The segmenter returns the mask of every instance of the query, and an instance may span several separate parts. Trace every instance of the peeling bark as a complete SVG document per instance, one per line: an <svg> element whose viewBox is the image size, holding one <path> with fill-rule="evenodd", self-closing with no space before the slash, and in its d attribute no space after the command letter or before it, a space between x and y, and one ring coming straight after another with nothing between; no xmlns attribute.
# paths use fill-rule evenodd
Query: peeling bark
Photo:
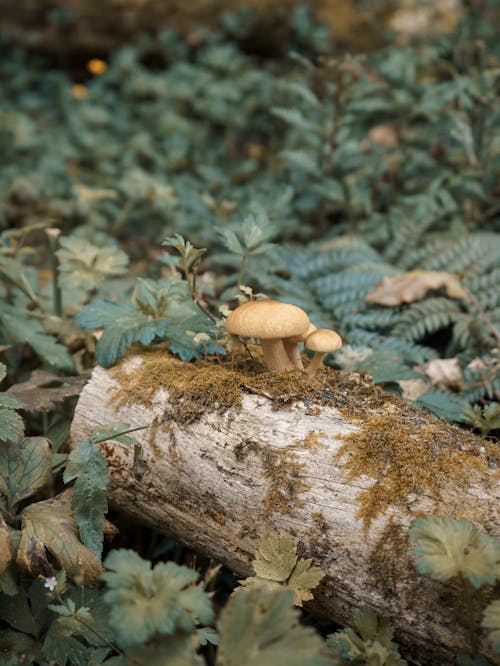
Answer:
<svg viewBox="0 0 500 666"><path fill-rule="evenodd" d="M335 457L347 436L360 432L363 423L355 416L366 408L352 404L349 416L329 405L321 408L300 402L277 408L271 397L245 392L240 406L206 411L200 419L187 423L178 418L180 403L171 404L167 391L161 388L147 406L137 401L119 408L111 397L119 387L123 395L125 382L120 386L113 372L97 367L80 397L72 428L73 444L88 436L91 430L114 421L124 421L132 426L149 425L149 429L135 434L143 448L143 460L139 477L133 477L133 450L112 441L101 445L110 467L112 504L140 521L225 564L240 577L252 573L250 565L262 535L267 531L292 536L301 557L312 557L326 574L309 609L347 627L354 609L369 602L377 612L391 619L396 629L396 639L419 664L452 664L457 651L467 651L466 632L460 625L460 589L456 583L438 583L415 573L407 528L413 517L430 513L468 518L492 536L500 537L499 518L500 490L497 476L488 459L484 439L466 434L466 447L486 463L484 476L456 487L443 483L440 501L418 488L409 489L406 505L393 506L364 529L359 514L359 496L376 482L364 474L346 481L345 458ZM464 432L411 408L391 396L380 411L394 412L400 402L417 423L438 423L444 438L464 442ZM127 360L130 374L141 362L140 355ZM489 646L483 641L482 650L488 655ZM381 389L370 387L375 395Z"/></svg>

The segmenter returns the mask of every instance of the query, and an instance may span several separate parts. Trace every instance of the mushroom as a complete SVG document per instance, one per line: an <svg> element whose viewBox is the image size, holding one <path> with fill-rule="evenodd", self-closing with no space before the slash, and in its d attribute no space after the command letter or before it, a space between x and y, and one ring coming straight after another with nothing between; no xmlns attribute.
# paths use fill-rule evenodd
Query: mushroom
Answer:
<svg viewBox="0 0 500 666"><path fill-rule="evenodd" d="M306 349L315 352L312 360L307 369L307 374L314 374L320 366L325 355L329 353L337 351L342 345L342 339L335 331L328 329L318 329L307 337L304 344Z"/></svg>
<svg viewBox="0 0 500 666"><path fill-rule="evenodd" d="M228 317L225 325L227 332L237 336L259 339L267 368L271 371L283 372L298 369L286 353L283 343L283 339L301 335L308 329L310 323L307 314L299 308L293 305L272 300L258 300L245 303L236 308Z"/></svg>
<svg viewBox="0 0 500 666"><path fill-rule="evenodd" d="M305 341L310 334L317 330L317 327L313 324L309 322L309 327L303 334L283 339L283 344L286 352L289 358L294 364L297 369L303 371L304 369L299 348L298 347L298 343Z"/></svg>

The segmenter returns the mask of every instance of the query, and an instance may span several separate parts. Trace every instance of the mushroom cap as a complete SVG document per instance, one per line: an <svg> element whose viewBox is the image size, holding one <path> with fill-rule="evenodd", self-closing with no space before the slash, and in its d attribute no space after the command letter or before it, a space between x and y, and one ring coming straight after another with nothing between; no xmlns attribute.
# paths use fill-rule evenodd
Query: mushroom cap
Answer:
<svg viewBox="0 0 500 666"><path fill-rule="evenodd" d="M313 352L330 353L338 350L342 345L342 339L335 331L328 329L318 329L307 337L304 344L305 348Z"/></svg>
<svg viewBox="0 0 500 666"><path fill-rule="evenodd" d="M301 309L294 305L271 300L259 300L246 302L235 309L226 320L225 327L228 333L245 337L253 337L261 339L281 339L293 336L300 335L308 329L310 323L307 314Z"/></svg>
<svg viewBox="0 0 500 666"><path fill-rule="evenodd" d="M309 321L309 325L306 331L300 334L286 338L285 341L287 343L295 343L304 342L308 336L317 330L316 326Z"/></svg>

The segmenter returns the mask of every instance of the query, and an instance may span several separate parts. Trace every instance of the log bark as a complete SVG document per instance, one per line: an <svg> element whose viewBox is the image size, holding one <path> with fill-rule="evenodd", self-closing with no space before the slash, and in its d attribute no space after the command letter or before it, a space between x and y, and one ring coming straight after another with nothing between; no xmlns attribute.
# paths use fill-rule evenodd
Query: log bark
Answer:
<svg viewBox="0 0 500 666"><path fill-rule="evenodd" d="M430 514L466 517L493 536L500 537L499 505L500 489L487 441L425 414L372 386L366 377L357 374L343 375L326 368L313 380L334 398L321 405L306 398L287 402L271 390L254 390L255 376L238 380L244 391L239 404L223 408L215 403L193 418L181 417L183 400L176 391L159 386L157 393L140 397L129 388L145 357L137 354L122 363L120 373L97 367L80 397L72 428L72 442L76 444L94 429L114 421L124 421L132 426L149 425L148 429L135 434L143 449L142 469L134 474L132 449L116 442L101 445L110 467L110 501L116 508L224 564L241 577L252 574L251 563L263 533L270 532L291 536L303 557L311 557L326 575L316 592L311 611L348 627L354 609L368 603L379 613L391 619L396 629L396 638L418 664L452 664L458 650L470 651L455 611L462 614L460 591L454 581L439 583L416 573L407 528L413 517ZM384 490L385 475L395 475L394 464L384 460L388 452L376 442L396 437L395 423L420 446L419 452L449 447L462 469L454 474L435 457L436 493L428 485L411 487L390 506L380 505L380 511L363 512L363 498L376 487ZM358 436L366 440L366 422L373 428L374 456L381 455L379 477L353 469ZM428 465L420 456L412 462L412 449L403 441L400 446L409 450L408 465ZM220 383L225 370L219 366L216 382ZM383 430L384 419L392 425L389 434ZM406 480L408 472L401 463L401 478ZM306 380L292 372L297 385ZM487 642L483 640L483 652L489 654Z"/></svg>

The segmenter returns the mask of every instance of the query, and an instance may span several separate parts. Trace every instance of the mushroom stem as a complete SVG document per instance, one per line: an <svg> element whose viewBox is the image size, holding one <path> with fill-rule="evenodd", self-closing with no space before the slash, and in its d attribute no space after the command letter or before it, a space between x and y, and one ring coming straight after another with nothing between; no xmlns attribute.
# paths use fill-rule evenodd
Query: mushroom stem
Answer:
<svg viewBox="0 0 500 666"><path fill-rule="evenodd" d="M303 372L304 368L299 348L297 342L291 342L290 340L284 339L283 344L285 351L290 361L294 364L294 368Z"/></svg>
<svg viewBox="0 0 500 666"><path fill-rule="evenodd" d="M326 353L316 352L315 351L313 358L306 371L307 373L311 375L315 373L318 370L322 363L324 357L325 357Z"/></svg>
<svg viewBox="0 0 500 666"><path fill-rule="evenodd" d="M297 369L286 353L282 340L278 339L260 339L261 346L263 351L264 359L266 363L268 370L278 372L292 371Z"/></svg>

